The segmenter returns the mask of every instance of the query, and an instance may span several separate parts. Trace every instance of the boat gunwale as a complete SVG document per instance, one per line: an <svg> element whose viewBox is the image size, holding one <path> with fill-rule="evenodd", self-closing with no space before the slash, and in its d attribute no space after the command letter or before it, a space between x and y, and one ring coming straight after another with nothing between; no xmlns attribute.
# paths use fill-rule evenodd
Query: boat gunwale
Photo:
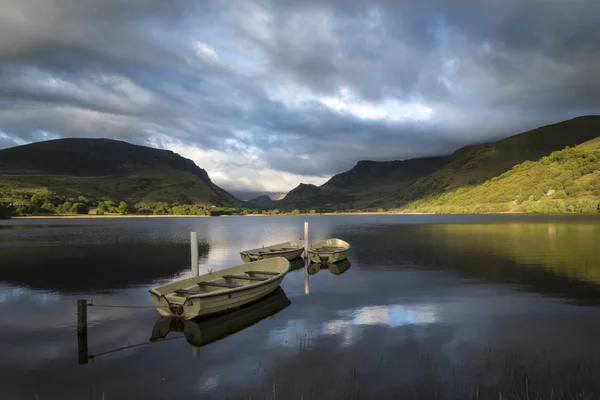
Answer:
<svg viewBox="0 0 600 400"><path fill-rule="evenodd" d="M323 244L327 244L326 242L330 240L335 240L339 242L341 242L342 247L340 250L328 251L328 254L335 254L344 252L349 251L351 247L349 243L341 239L337 238L330 238L318 242L314 244L308 249L308 254L312 253L319 254L319 249L326 246L321 245Z"/></svg>
<svg viewBox="0 0 600 400"><path fill-rule="evenodd" d="M235 292L235 293L263 286L273 282L277 280L282 280L285 276L290 270L290 265L289 260L282 257L288 264L286 269L275 276L264 281L249 284L238 288L234 288L217 291L213 292L197 294L192 295L185 297L184 303L191 299L202 298L206 298L225 294ZM150 293L155 295L159 298L164 297L168 304L172 304L166 296L176 293L174 291L166 294L161 293L153 288L149 290Z"/></svg>
<svg viewBox="0 0 600 400"><path fill-rule="evenodd" d="M258 252L262 250L266 250L272 248L276 248L283 245L290 244L294 242L303 242L303 239L298 239L294 240L288 241L260 248L250 249L240 251L240 254L243 254L249 256L249 254L254 254L254 252ZM297 251L304 248L304 244L301 246L296 246L296 248L290 249L286 249L276 250L265 254L270 255L285 253L289 253ZM259 254L259 256L265 255L263 254Z"/></svg>

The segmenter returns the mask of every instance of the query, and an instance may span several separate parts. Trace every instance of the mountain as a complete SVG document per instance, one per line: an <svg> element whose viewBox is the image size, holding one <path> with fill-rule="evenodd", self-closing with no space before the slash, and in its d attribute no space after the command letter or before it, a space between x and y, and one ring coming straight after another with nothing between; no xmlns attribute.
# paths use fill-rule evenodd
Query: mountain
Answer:
<svg viewBox="0 0 600 400"><path fill-rule="evenodd" d="M529 161L516 165L508 171L481 184L449 191L437 196L432 196L415 201L407 206L408 211L445 213L500 212L543 212L548 213L571 212L600 212L600 137L575 147L553 152L534 162Z"/></svg>
<svg viewBox="0 0 600 400"><path fill-rule="evenodd" d="M256 197L249 200L248 201L249 204L256 206L260 208L268 208L272 207L277 203L267 195L263 195Z"/></svg>
<svg viewBox="0 0 600 400"><path fill-rule="evenodd" d="M307 208L317 207L333 209L348 209L399 208L419 199L434 197L461 187L468 187L482 183L509 170L514 166L527 161L534 161L554 151L563 149L567 146L575 146L600 136L600 116L585 116L524 132L496 142L464 147L448 156L384 162L361 161L351 170L333 177L320 187L310 188L310 197L306 193L306 185L302 184L288 193L278 206L282 208L302 207Z"/></svg>
<svg viewBox="0 0 600 400"><path fill-rule="evenodd" d="M194 162L171 151L152 148L109 139L58 139L0 150L0 196L6 199L24 192L45 189L66 197L85 197L133 203L141 201L224 206L235 206L241 202L211 181L206 171L196 166Z"/></svg>

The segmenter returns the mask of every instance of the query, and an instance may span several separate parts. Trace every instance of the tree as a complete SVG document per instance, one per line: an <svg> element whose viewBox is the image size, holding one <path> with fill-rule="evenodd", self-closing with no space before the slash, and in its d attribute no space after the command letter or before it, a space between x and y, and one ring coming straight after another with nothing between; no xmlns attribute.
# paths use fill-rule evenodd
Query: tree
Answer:
<svg viewBox="0 0 600 400"><path fill-rule="evenodd" d="M68 201L62 204L57 207L57 212L60 214L68 214L72 212L72 208L73 204L70 202Z"/></svg>
<svg viewBox="0 0 600 400"><path fill-rule="evenodd" d="M10 218L11 214L12 214L8 204L2 203L0 203L0 219L6 219Z"/></svg>
<svg viewBox="0 0 600 400"><path fill-rule="evenodd" d="M89 212L89 207L86 205L82 203L74 203L71 208L71 211L76 214L88 214Z"/></svg>
<svg viewBox="0 0 600 400"><path fill-rule="evenodd" d="M129 206L126 202L122 201L119 204L118 208L117 206L117 211L121 214L126 215L124 214L129 214L131 211Z"/></svg>

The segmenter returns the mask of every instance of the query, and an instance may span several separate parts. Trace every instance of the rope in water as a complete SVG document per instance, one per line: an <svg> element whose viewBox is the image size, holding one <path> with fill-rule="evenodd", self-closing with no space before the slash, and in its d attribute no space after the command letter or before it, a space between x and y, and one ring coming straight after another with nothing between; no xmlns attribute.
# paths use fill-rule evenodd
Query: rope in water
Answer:
<svg viewBox="0 0 600 400"><path fill-rule="evenodd" d="M93 355L90 355L89 358L94 362L94 358L124 350L133 348L147 345L155 343L160 342L175 340L179 340L183 338L185 338L185 336L177 336L179 337L167 338L162 338L158 340L154 341L145 342L132 345L130 345L107 351Z"/></svg>
<svg viewBox="0 0 600 400"><path fill-rule="evenodd" d="M90 303L86 305L89 307L93 307L114 308L120 308L141 309L148 309L165 308L169 308L169 306L147 306L129 305L131 306L125 305L118 305L98 304Z"/></svg>

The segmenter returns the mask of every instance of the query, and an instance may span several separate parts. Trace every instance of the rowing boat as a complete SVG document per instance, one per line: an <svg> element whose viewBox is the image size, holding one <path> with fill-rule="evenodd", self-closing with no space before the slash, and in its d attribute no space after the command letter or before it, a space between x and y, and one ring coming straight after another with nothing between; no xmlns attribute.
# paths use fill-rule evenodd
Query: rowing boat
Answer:
<svg viewBox="0 0 600 400"><path fill-rule="evenodd" d="M241 251L240 255L243 261L247 263L258 260L276 257L283 257L289 260L292 260L301 257L304 246L304 240L295 240L281 243L265 247Z"/></svg>
<svg viewBox="0 0 600 400"><path fill-rule="evenodd" d="M187 320L181 318L165 317L160 317L156 322L153 328L150 340L153 341L166 338L170 332L183 332L186 339L192 346L200 347L208 344L242 330L255 324L262 320L275 314L287 307L291 303L281 288L277 288L273 293L256 302L239 308L229 313L224 313L216 316L193 321Z"/></svg>
<svg viewBox="0 0 600 400"><path fill-rule="evenodd" d="M181 280L165 285L150 289L152 301L162 316L182 317L188 320L237 308L260 299L276 290L287 273L290 269L290 262L281 256L257 261L250 264L242 264L207 274Z"/></svg>
<svg viewBox="0 0 600 400"><path fill-rule="evenodd" d="M334 263L345 259L350 249L350 244L340 239L332 238L317 243L313 245L307 250L311 261L315 263Z"/></svg>

